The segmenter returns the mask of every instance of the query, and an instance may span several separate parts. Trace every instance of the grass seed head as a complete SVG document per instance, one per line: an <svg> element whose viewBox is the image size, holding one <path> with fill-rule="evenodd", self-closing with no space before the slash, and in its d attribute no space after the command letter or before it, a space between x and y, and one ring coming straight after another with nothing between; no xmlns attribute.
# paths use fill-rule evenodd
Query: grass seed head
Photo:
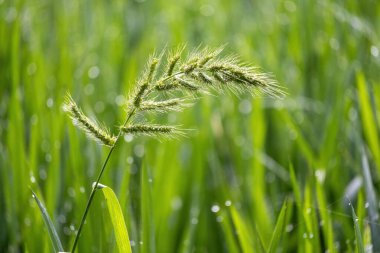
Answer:
<svg viewBox="0 0 380 253"><path fill-rule="evenodd" d="M64 110L68 113L72 120L75 125L86 133L88 137L95 140L104 145L109 146L113 146L116 140L116 137L112 136L106 128L100 126L85 115L82 111L73 100L70 95L67 95L66 100L64 106Z"/></svg>

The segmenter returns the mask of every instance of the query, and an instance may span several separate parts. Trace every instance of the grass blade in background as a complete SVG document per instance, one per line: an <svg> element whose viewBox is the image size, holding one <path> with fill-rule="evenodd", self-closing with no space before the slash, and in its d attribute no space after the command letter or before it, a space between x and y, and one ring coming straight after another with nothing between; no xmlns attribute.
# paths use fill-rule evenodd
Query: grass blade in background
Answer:
<svg viewBox="0 0 380 253"><path fill-rule="evenodd" d="M119 202L115 194L112 189L106 186L102 185L98 185L98 187L102 193L104 198L106 202L107 207L114 231L116 241L119 252L124 253L130 253L132 252L128 234L123 215Z"/></svg>
<svg viewBox="0 0 380 253"><path fill-rule="evenodd" d="M64 250L62 244L60 240L57 232L55 229L54 225L49 216L45 207L42 203L38 198L34 192L32 190L32 195L36 202L40 210L47 229L49 233L50 238L52 242L53 246L55 252L64 252Z"/></svg>
<svg viewBox="0 0 380 253"><path fill-rule="evenodd" d="M287 204L287 200L285 200L278 217L270 243L267 253L272 253L276 252L279 243L281 238L284 233L284 229L286 214Z"/></svg>
<svg viewBox="0 0 380 253"><path fill-rule="evenodd" d="M362 169L364 180L365 191L366 199L366 203L368 203L368 212L370 224L373 249L373 252L380 252L380 241L378 240L380 237L380 226L378 225L379 217L376 194L374 189L373 182L368 162L368 159L364 148L362 148Z"/></svg>
<svg viewBox="0 0 380 253"><path fill-rule="evenodd" d="M360 253L364 253L365 251L362 238L361 233L360 227L358 222L358 218L354 210L353 206L350 201L349 204L351 206L352 216L354 224L355 232L356 243L357 251Z"/></svg>
<svg viewBox="0 0 380 253"><path fill-rule="evenodd" d="M371 105L365 78L362 72L357 73L357 85L359 100L360 112L362 120L363 128L363 132L376 164L378 172L380 172L380 151L379 134L378 134L376 121L373 113L375 112L371 106Z"/></svg>
<svg viewBox="0 0 380 253"><path fill-rule="evenodd" d="M320 218L323 222L322 231L323 231L322 235L326 245L328 251L332 253L337 252L336 248L334 244L335 239L334 236L334 231L332 219L330 210L326 198L326 194L324 186L325 186L325 176L316 176L315 186L317 202L318 204ZM321 170L314 172L316 173L320 173L320 175L325 175L326 171ZM319 233L314 234L317 236L318 234Z"/></svg>
<svg viewBox="0 0 380 253"><path fill-rule="evenodd" d="M156 243L155 242L155 237L154 233L155 229L154 224L155 224L154 219L154 210L153 205L154 205L151 194L152 190L152 178L150 172L144 163L141 168L141 198L141 232L140 230L141 235L141 239L143 243L141 246L141 252L156 252L155 247Z"/></svg>
<svg viewBox="0 0 380 253"><path fill-rule="evenodd" d="M256 245L255 244L255 239L253 233L249 230L248 223L244 219L239 213L235 207L231 207L231 215L233 222L234 225L236 229L237 236L241 246L242 252L247 253L260 252L260 248ZM260 238L255 238L258 239Z"/></svg>

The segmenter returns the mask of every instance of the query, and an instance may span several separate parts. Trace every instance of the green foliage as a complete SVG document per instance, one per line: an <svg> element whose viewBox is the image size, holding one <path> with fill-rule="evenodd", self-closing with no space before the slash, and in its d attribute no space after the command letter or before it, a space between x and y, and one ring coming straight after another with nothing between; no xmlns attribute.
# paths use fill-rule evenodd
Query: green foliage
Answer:
<svg viewBox="0 0 380 253"><path fill-rule="evenodd" d="M50 217L45 207L33 191L32 194L32 195L36 202L40 210L43 217L44 222L49 234L50 238L52 241L53 247L55 252L63 252L64 250L61 242L59 238L58 234Z"/></svg>
<svg viewBox="0 0 380 253"><path fill-rule="evenodd" d="M99 185L98 187L102 193L106 202L107 208L114 232L115 237L117 246L119 252L132 253L131 248L127 230L124 219L122 210L118 200L115 194L112 189L108 187L103 185Z"/></svg>
<svg viewBox="0 0 380 253"><path fill-rule="evenodd" d="M268 248L284 199L288 200L285 223L278 249L284 252L355 252L355 225L345 196L351 200L357 216L364 249L375 247L378 222L379 170L380 81L379 77L380 3L371 0L357 1L306 0L286 1L176 1L172 0L142 1L13 1L0 0L0 167L0 252L52 252L53 248L38 207L33 200L28 185L37 192L53 220L64 249L70 248L100 163L104 160L108 147L89 142L86 137L70 125L62 109L66 92L73 94L88 118L106 122L113 134L125 120L125 106L147 59L153 50L167 48L169 56L154 55L160 62L151 73L152 80L181 71L184 59L188 59L182 48L174 48L185 43L188 50L203 45L217 46L227 44L219 56L224 59L226 52L235 52L244 61L260 66L287 89L288 96L282 101L239 94L239 98L226 94L206 97L181 112L182 106L189 107L193 98L186 93L179 99L176 89L144 102L134 124L174 125L195 130L186 132L187 137L159 142L150 138L125 135L109 162L101 182L112 187L120 202L133 252L241 252L243 241L245 249L259 252ZM78 252L111 252L117 250L112 224L106 220L100 193L95 199L78 246ZM205 86L221 77L205 71L196 76L180 77L187 90L198 88L200 78ZM238 220L242 223L246 234L236 234ZM362 161L363 149L368 163L365 170ZM161 85L156 90L173 89L171 85ZM190 64L182 71L189 71L194 66Z"/></svg>
<svg viewBox="0 0 380 253"><path fill-rule="evenodd" d="M360 230L358 219L358 217L357 217L353 207L351 203L349 203L351 207L353 221L354 223L355 232L356 244L357 251L360 253L364 253L365 251L362 238L362 234Z"/></svg>
<svg viewBox="0 0 380 253"><path fill-rule="evenodd" d="M277 220L269 246L267 252L270 253L276 252L277 248L278 250L280 240L282 235L284 234L284 230L286 219L286 212L287 206L287 202L286 199L282 207Z"/></svg>

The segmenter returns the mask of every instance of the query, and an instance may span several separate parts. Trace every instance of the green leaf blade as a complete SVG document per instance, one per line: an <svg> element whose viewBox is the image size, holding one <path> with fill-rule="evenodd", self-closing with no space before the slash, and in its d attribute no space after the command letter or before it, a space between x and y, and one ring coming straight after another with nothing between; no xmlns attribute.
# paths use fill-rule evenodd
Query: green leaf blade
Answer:
<svg viewBox="0 0 380 253"><path fill-rule="evenodd" d="M278 217L270 243L267 253L273 253L277 251L278 245L283 234L285 224L286 216L287 204L287 200L285 200Z"/></svg>
<svg viewBox="0 0 380 253"><path fill-rule="evenodd" d="M126 227L124 218L121 207L117 198L117 197L111 188L102 185L101 191L106 202L107 207L114 231L116 241L119 252L126 253L132 253L131 247L129 239L128 232Z"/></svg>
<svg viewBox="0 0 380 253"><path fill-rule="evenodd" d="M353 223L354 221L355 234L356 242L357 252L361 253L365 253L365 250L363 242L361 233L360 228L358 221L358 218L351 203L350 201L350 204L352 213Z"/></svg>
<svg viewBox="0 0 380 253"><path fill-rule="evenodd" d="M32 191L32 195L36 202L40 210L45 224L49 234L49 236L52 242L53 246L55 252L64 252L64 250L62 244L60 240L57 232L51 219L50 218L49 214L48 214L46 209L42 202L40 201L36 194Z"/></svg>

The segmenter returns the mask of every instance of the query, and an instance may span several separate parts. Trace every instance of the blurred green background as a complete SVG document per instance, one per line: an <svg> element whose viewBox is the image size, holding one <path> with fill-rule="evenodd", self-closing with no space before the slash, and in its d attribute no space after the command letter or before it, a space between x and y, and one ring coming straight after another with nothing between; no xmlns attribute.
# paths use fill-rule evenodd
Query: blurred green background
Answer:
<svg viewBox="0 0 380 253"><path fill-rule="evenodd" d="M227 94L202 98L193 107L162 119L191 130L186 138L159 141L147 138L126 139L117 149L101 182L113 188L119 198L127 224L133 252L261 252L268 247L280 209L286 198L288 203L285 225L277 252L355 252L357 243L348 199L353 203L367 252L380 250L375 238L379 235L378 206L380 159L379 119L380 115L380 43L380 2L374 0L356 1L300 0L296 1L160 0L111 1L91 0L76 1L0 0L0 252L52 252L51 244L38 208L32 199L30 188L44 201L66 249L70 249L93 182L109 148L96 145L74 127L62 110L64 95L69 92L88 115L106 123L114 132L125 116L124 101L152 52L185 44L190 51L200 45L215 47L226 45L225 54L236 54L244 61L261 67L264 71L272 73L289 94L284 100L243 96L237 97ZM98 197L92 207L79 244L79 252L116 252L114 236L104 217L102 200Z"/></svg>

